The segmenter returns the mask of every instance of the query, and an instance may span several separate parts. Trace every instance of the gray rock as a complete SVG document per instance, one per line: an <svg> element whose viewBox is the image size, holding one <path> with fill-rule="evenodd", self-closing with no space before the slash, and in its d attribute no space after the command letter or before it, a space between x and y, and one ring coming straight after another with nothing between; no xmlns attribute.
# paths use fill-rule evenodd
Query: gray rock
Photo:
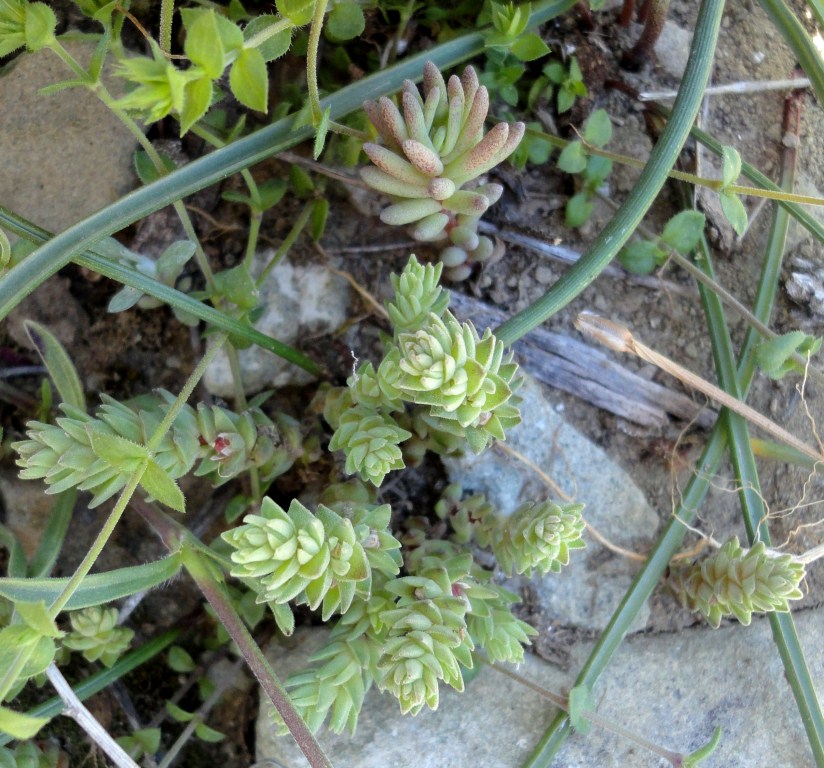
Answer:
<svg viewBox="0 0 824 768"><path fill-rule="evenodd" d="M524 399L521 407L523 422L508 433L506 445L518 451L552 478L566 494L585 504L584 517L602 536L618 546L637 551L647 550L658 525L658 517L631 478L601 450L564 421L544 395L540 384L528 376L519 393ZM634 564L620 555L603 561L600 544L587 534L588 549L573 551L569 565L559 573L530 579L530 599L536 612L543 613L546 620L566 625L598 630L605 626L634 575ZM451 482L460 482L466 491L482 492L502 514L510 514L522 501L547 498L546 488L534 471L503 450L493 449L476 456L470 454L463 458L444 461ZM649 613L642 611L636 620L634 630L643 629Z"/></svg>
<svg viewBox="0 0 824 768"><path fill-rule="evenodd" d="M0 472L0 504L5 515L3 522L17 538L21 545L25 554L29 558L35 553L57 497L44 494L44 484L38 481L22 480L17 476L17 470L2 468Z"/></svg>
<svg viewBox="0 0 824 768"><path fill-rule="evenodd" d="M655 47L655 51L658 64L662 70L672 77L680 79L686 67L692 38L692 33L682 28L672 21L667 20Z"/></svg>
<svg viewBox="0 0 824 768"><path fill-rule="evenodd" d="M84 88L70 88L48 96L39 94L38 89L75 76L51 51L45 49L33 54L22 54L0 73L0 167L0 204L52 231L59 232L119 198L133 188L136 181L132 163L137 140L112 112ZM65 41L67 50L83 64L87 64L95 46L83 41ZM123 87L122 80L106 78L107 85L119 92Z"/></svg>
<svg viewBox="0 0 824 768"><path fill-rule="evenodd" d="M619 650L594 693L599 716L669 749L689 753L706 743L716 726L723 728L722 742L707 764L727 768L753 768L757 766L813 766L813 759L766 620L756 619L749 628L733 625L714 630L703 628L675 634L631 637ZM463 694L443 689L437 712L424 711L415 718L400 715L395 698L372 689L367 697L355 738L322 732L319 739L336 768L520 768L556 712L538 693L491 669L482 669ZM664 761L634 743L598 726L587 735L573 734L556 757L554 768L658 768ZM257 726L257 760L275 759L285 768L307 765L290 737L276 737L268 719L269 703L262 704ZM824 630L824 612L818 610L796 615L796 625L806 647L813 681L824 685L824 654L810 653ZM304 666L306 657L323 643L324 631L298 632L299 649L285 654L278 645L267 652L278 673L284 676ZM574 672L564 673L529 654L517 672L532 683L557 693L574 683ZM593 645L587 641L572 648L575 670L584 662Z"/></svg>
<svg viewBox="0 0 824 768"><path fill-rule="evenodd" d="M260 291L259 302L265 306L265 312L255 325L258 330L288 345L293 345L311 337L318 337L332 333L342 326L348 316L350 301L348 285L344 279L319 266L313 265L293 265L286 259L273 269ZM313 380L311 374L259 347L251 347L240 351L238 355L245 392L251 394L270 388L305 384ZM204 380L207 390L220 397L231 398L234 394L233 383L228 358L221 352L207 369ZM255 266L258 274L272 257L272 250L257 254Z"/></svg>

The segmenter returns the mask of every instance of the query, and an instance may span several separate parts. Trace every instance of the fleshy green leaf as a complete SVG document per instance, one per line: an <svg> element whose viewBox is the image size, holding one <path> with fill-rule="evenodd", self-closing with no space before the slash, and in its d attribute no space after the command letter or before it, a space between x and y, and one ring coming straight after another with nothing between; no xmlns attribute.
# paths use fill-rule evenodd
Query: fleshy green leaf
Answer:
<svg viewBox="0 0 824 768"><path fill-rule="evenodd" d="M185 512L185 499L182 492L177 484L168 473L156 461L149 459L139 484L155 499L181 513Z"/></svg>
<svg viewBox="0 0 824 768"><path fill-rule="evenodd" d="M357 38L362 34L365 28L365 17L359 4L355 2L340 2L333 7L326 20L325 31L333 41L340 42Z"/></svg>
<svg viewBox="0 0 824 768"><path fill-rule="evenodd" d="M37 718L21 713L17 712L6 707L0 707L0 731L9 735L16 739L29 739L35 736L37 733L49 720L48 718Z"/></svg>
<svg viewBox="0 0 824 768"><path fill-rule="evenodd" d="M549 53L550 49L542 39L536 34L530 33L521 36L514 42L510 49L511 53L521 61L532 61L540 58Z"/></svg>
<svg viewBox="0 0 824 768"><path fill-rule="evenodd" d="M662 235L662 240L673 249L683 255L690 253L696 246L704 229L705 221L705 216L697 211L682 211L669 220L665 226Z"/></svg>
<svg viewBox="0 0 824 768"><path fill-rule="evenodd" d="M165 702L165 709L174 720L178 722L189 722L195 716L194 713L187 712L170 701Z"/></svg>
<svg viewBox="0 0 824 768"><path fill-rule="evenodd" d="M27 334L42 360L59 394L62 401L85 412L86 404L84 392L77 371L68 354L57 338L45 326L30 320L25 320L24 325Z"/></svg>
<svg viewBox="0 0 824 768"><path fill-rule="evenodd" d="M725 216L739 237L743 236L747 226L748 218L746 208L736 194L724 191L721 191L719 195L722 210Z"/></svg>
<svg viewBox="0 0 824 768"><path fill-rule="evenodd" d="M756 359L760 368L772 379L779 379L791 371L803 372L803 366L792 359L794 352L804 356L817 354L822 344L822 339L814 337L797 330L760 343L756 350Z"/></svg>
<svg viewBox="0 0 824 768"><path fill-rule="evenodd" d="M296 26L303 26L311 21L314 10L314 0L276 0L276 6L279 13L290 20Z"/></svg>
<svg viewBox="0 0 824 768"><path fill-rule="evenodd" d="M267 110L268 84L268 76L265 62L262 54L256 49L243 49L232 66L230 72L230 88L237 99L244 105L252 109L264 112Z"/></svg>
<svg viewBox="0 0 824 768"><path fill-rule="evenodd" d="M577 731L583 735L587 734L591 728L592 723L584 714L594 712L594 701L591 689L584 685L579 685L570 690L568 698L568 712L572 726Z"/></svg>
<svg viewBox="0 0 824 768"><path fill-rule="evenodd" d="M612 125L608 113L603 109L598 109L589 116L584 125L583 134L585 141L591 145L601 148L605 146L610 140L612 133Z"/></svg>

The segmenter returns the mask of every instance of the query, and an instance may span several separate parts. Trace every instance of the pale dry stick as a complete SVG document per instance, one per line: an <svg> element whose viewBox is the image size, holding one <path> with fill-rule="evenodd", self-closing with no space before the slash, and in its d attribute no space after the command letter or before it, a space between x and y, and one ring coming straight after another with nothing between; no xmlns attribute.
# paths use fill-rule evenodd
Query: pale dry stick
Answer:
<svg viewBox="0 0 824 768"><path fill-rule="evenodd" d="M55 664L51 663L46 671L46 675L62 700L64 704L63 714L74 720L89 736L93 741L112 761L119 768L140 768L110 735L82 703Z"/></svg>
<svg viewBox="0 0 824 768"><path fill-rule="evenodd" d="M633 354L641 359L658 367L695 389L740 415L774 437L808 456L816 462L824 462L824 455L799 439L749 406L675 362L661 355L637 340L627 328L615 322L588 312L584 312L578 315L574 326L580 331L590 335L598 341L614 351Z"/></svg>
<svg viewBox="0 0 824 768"><path fill-rule="evenodd" d="M705 96L758 93L779 90L795 90L801 88L808 88L811 80L804 78L796 78L765 81L743 81L707 87L704 92ZM638 100L643 101L670 100L676 98L678 90L655 91L638 93Z"/></svg>
<svg viewBox="0 0 824 768"><path fill-rule="evenodd" d="M338 171L318 162L289 151L285 151L275 155L275 158L283 161L305 167L317 173L342 182L348 185L359 187L363 189L372 191L370 187L357 176Z"/></svg>

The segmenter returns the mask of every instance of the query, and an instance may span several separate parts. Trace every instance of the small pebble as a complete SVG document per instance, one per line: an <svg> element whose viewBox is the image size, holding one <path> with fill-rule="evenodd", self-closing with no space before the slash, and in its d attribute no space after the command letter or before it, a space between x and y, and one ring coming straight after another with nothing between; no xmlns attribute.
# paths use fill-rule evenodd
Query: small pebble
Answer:
<svg viewBox="0 0 824 768"><path fill-rule="evenodd" d="M553 270L548 267L541 265L536 268L535 275L535 280L542 285L548 285L553 283L556 279Z"/></svg>

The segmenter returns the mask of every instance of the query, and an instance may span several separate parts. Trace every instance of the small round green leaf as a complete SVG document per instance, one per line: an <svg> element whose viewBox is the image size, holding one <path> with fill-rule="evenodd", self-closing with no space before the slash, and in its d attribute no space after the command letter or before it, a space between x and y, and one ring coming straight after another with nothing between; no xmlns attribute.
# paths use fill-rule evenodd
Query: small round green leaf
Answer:
<svg viewBox="0 0 824 768"><path fill-rule="evenodd" d="M580 173L586 168L587 160L583 145L580 141L573 141L564 148L558 159L558 165L559 169L568 173Z"/></svg>
<svg viewBox="0 0 824 768"><path fill-rule="evenodd" d="M359 4L355 2L340 2L333 7L327 18L325 30L330 39L336 42L340 42L350 40L360 36L365 28L365 17Z"/></svg>
<svg viewBox="0 0 824 768"><path fill-rule="evenodd" d="M674 250L683 255L690 253L697 246L705 225L705 216L697 211L682 211L669 220L665 226L662 235L663 242Z"/></svg>
<svg viewBox="0 0 824 768"><path fill-rule="evenodd" d="M746 208L738 197L733 193L722 191L719 196L722 210L725 216L739 237L743 236L747 226L748 218Z"/></svg>
<svg viewBox="0 0 824 768"><path fill-rule="evenodd" d="M590 144L599 148L604 147L610 140L612 133L612 126L609 116L605 110L598 109L589 116L584 125L583 135L585 140Z"/></svg>
<svg viewBox="0 0 824 768"><path fill-rule="evenodd" d="M569 199L566 206L565 217L566 226L575 228L581 226L588 220L592 213L593 205L589 200L585 192L580 192Z"/></svg>
<svg viewBox="0 0 824 768"><path fill-rule="evenodd" d="M176 672L181 673L188 673L193 671L197 667L190 654L183 648L175 645L169 649L168 658L169 667Z"/></svg>
<svg viewBox="0 0 824 768"><path fill-rule="evenodd" d="M722 149L722 182L724 187L731 185L736 181L741 172L741 159L737 150L729 146L724 146Z"/></svg>

